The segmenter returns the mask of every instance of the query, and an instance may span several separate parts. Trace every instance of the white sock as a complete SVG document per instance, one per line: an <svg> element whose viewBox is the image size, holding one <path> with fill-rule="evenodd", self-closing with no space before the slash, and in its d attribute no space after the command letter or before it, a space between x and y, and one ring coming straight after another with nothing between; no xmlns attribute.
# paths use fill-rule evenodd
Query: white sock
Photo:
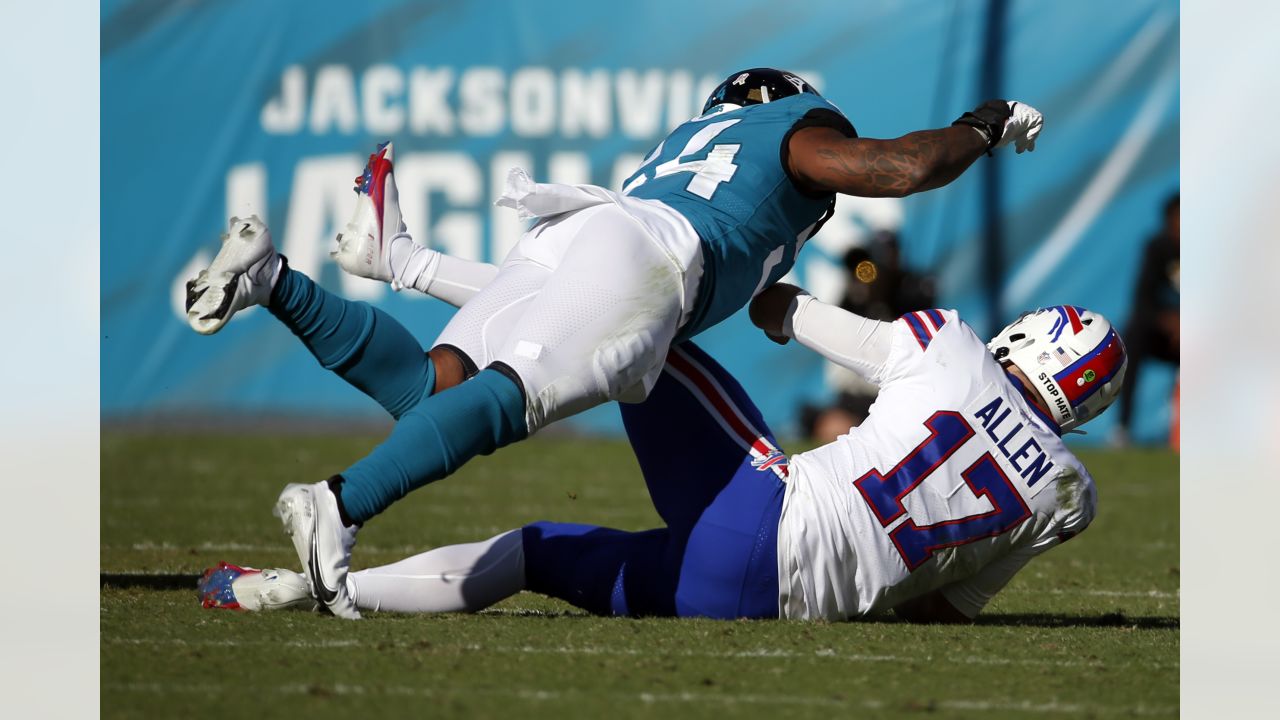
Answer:
<svg viewBox="0 0 1280 720"><path fill-rule="evenodd" d="M390 249L390 265L394 279L393 288L410 287L455 306L460 307L496 276L498 268L491 264L457 258L420 245L407 234L401 233L392 238Z"/></svg>
<svg viewBox="0 0 1280 720"><path fill-rule="evenodd" d="M456 307L460 307L495 278L498 272L497 266L486 263L466 260L430 250L435 256L414 285L419 290Z"/></svg>
<svg viewBox="0 0 1280 720"><path fill-rule="evenodd" d="M431 269L440 253L417 244L407 233L399 233L391 238L389 263L393 279L393 288L398 290L403 287L416 287L418 282L426 275L425 281L429 286L432 273Z"/></svg>
<svg viewBox="0 0 1280 720"><path fill-rule="evenodd" d="M408 612L473 612L483 609L523 590L525 585L522 530L516 529L481 542L441 547L388 565L348 574L348 587L357 606L362 610Z"/></svg>

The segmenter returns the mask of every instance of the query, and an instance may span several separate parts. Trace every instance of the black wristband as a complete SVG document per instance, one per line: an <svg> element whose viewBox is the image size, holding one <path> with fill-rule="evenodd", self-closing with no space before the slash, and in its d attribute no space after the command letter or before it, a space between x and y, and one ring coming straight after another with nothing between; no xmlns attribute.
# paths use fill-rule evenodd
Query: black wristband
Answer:
<svg viewBox="0 0 1280 720"><path fill-rule="evenodd" d="M1005 123L1012 115L1010 104L1003 100L987 100L972 111L967 112L954 121L951 125L967 125L975 128L986 138L988 154L1002 138Z"/></svg>

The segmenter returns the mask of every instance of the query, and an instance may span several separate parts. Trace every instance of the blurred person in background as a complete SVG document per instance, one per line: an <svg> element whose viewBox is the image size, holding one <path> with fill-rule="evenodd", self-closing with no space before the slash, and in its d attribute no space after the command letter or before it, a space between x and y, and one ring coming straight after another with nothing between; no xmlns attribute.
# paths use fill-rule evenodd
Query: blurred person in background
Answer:
<svg viewBox="0 0 1280 720"><path fill-rule="evenodd" d="M881 321L892 321L909 312L935 307L936 285L932 275L913 271L902 266L899 234L892 230L879 230L873 236L868 248L853 247L844 255L845 289L838 307L855 314ZM829 362L824 367L825 384L836 392L834 401L825 407L805 404L800 410L800 423L805 436L816 442L827 443L865 420L879 389L840 365Z"/></svg>
<svg viewBox="0 0 1280 720"><path fill-rule="evenodd" d="M1129 379L1119 400L1119 424L1113 435L1113 444L1123 447L1129 444L1134 410L1134 395L1145 360L1153 360L1171 364L1176 370L1179 362L1180 316L1180 228L1179 195L1175 194L1164 203L1161 229L1146 245L1137 278L1131 314L1125 336L1130 359Z"/></svg>

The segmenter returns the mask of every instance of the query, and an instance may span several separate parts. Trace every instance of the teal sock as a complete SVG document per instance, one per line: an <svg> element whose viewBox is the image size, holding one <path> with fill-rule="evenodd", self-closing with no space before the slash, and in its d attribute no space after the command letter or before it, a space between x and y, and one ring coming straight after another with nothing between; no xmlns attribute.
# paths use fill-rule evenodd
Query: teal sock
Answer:
<svg viewBox="0 0 1280 720"><path fill-rule="evenodd" d="M424 399L400 418L388 439L341 474L345 481L342 486L341 500L351 518L361 523L376 515L413 490L450 474L476 455L491 453L496 449L524 438L528 435L523 391L511 377L489 367L461 384Z"/></svg>
<svg viewBox="0 0 1280 720"><path fill-rule="evenodd" d="M398 418L415 405L434 387L435 375L433 364L413 335L388 314L365 303L349 301L325 290L304 274L287 268L287 262L272 292L269 310L303 342L322 367L332 371L376 401L394 417Z"/></svg>

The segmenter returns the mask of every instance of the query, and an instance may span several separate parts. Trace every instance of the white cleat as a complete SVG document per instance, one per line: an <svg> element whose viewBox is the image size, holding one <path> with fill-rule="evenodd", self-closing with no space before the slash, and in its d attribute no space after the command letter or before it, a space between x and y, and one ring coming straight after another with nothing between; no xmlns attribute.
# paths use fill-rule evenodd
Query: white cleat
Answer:
<svg viewBox="0 0 1280 720"><path fill-rule="evenodd" d="M268 569L260 570L221 562L216 566L206 569L198 585L198 592L202 600L203 607L251 611L268 611L289 609L314 610L318 607L303 576L293 571L282 569Z"/></svg>
<svg viewBox="0 0 1280 720"><path fill-rule="evenodd" d="M253 611L267 611L298 608L304 610L313 610L318 608L303 575L287 569L265 569L260 572L244 574L233 581L232 590L242 609Z"/></svg>
<svg viewBox="0 0 1280 720"><path fill-rule="evenodd" d="M222 328L236 312L252 305L266 305L281 268L281 260L272 243L270 231L256 215L248 218L232 217L229 222L229 232L222 235L222 246L209 267L200 271L195 278L187 282L186 307L188 324L199 334L213 334Z"/></svg>
<svg viewBox="0 0 1280 720"><path fill-rule="evenodd" d="M321 609L346 619L360 619L360 615L349 590L347 580L357 527L344 527L339 516L337 502L326 481L309 485L289 483L280 495L273 512L281 520L285 533L291 536L295 550L303 565L305 577L313 595L320 603Z"/></svg>
<svg viewBox="0 0 1280 720"><path fill-rule="evenodd" d="M398 202L398 193L393 174L393 145L386 141L371 155L362 175L356 181L357 202L351 220L337 237L338 249L330 254L343 270L356 276L390 283L395 291L404 287L399 279L395 278L390 265L391 243L398 235L408 239L406 226L401 217Z"/></svg>

